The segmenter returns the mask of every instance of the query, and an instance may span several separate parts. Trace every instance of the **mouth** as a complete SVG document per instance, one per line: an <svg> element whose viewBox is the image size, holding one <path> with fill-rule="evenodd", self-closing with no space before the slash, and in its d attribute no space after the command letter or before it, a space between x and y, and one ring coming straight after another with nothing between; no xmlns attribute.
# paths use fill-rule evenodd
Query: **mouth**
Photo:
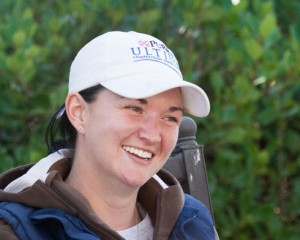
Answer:
<svg viewBox="0 0 300 240"><path fill-rule="evenodd" d="M136 148L131 146L127 146L123 145L122 147L125 151L130 153L140 158L147 160L151 159L153 156L154 155L150 152L139 149Z"/></svg>

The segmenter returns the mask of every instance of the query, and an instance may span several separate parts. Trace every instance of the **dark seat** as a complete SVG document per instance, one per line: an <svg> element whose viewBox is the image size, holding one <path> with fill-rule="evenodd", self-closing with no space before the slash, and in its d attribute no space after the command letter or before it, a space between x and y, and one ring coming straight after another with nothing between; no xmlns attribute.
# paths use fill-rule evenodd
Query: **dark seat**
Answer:
<svg viewBox="0 0 300 240"><path fill-rule="evenodd" d="M166 163L163 168L172 173L179 181L182 186L184 191L189 194L193 196L205 204L210 211L213 217L212 207L208 183L203 147L202 145L198 145L196 141L196 136L197 126L193 119L187 117L183 117L180 127L178 140L176 146L167 162Z"/></svg>

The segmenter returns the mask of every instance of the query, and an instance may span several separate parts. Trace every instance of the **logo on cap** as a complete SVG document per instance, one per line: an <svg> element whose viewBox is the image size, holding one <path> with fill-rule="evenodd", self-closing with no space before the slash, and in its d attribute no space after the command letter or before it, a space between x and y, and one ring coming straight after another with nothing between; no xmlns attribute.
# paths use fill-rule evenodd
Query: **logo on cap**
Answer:
<svg viewBox="0 0 300 240"><path fill-rule="evenodd" d="M149 47L150 47L150 45L149 41L138 41L138 43L140 46Z"/></svg>
<svg viewBox="0 0 300 240"><path fill-rule="evenodd" d="M145 40L140 40L137 47L132 47L131 50L132 55L133 59L134 62L145 61L152 61L157 62L163 64L168 67L169 67L182 77L179 67L178 61L172 51L166 47L163 43L152 40L151 41Z"/></svg>

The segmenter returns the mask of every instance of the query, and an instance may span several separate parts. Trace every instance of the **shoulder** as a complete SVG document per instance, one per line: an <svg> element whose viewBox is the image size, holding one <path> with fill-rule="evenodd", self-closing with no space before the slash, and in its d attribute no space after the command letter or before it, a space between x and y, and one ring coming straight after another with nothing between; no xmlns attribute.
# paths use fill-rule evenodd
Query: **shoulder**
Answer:
<svg viewBox="0 0 300 240"><path fill-rule="evenodd" d="M0 205L0 214L1 224L0 229L1 235L0 233L1 238L0 239L28 239L26 238L22 238L20 237L24 235L27 236L28 229L32 228L31 227L31 224L28 217L34 210L34 209L28 206L19 203L13 202L1 202ZM18 238L15 237L18 236Z"/></svg>
<svg viewBox="0 0 300 240"><path fill-rule="evenodd" d="M207 218L207 220L213 224L213 222L211 214L208 208L203 203L192 196L187 194L184 194L184 205L183 210L185 210L191 213L192 214L200 214L204 217L202 218Z"/></svg>
<svg viewBox="0 0 300 240"><path fill-rule="evenodd" d="M36 209L23 204L22 204L14 202L1 202L0 205L0 218L4 219L10 224L17 224L21 221L25 219L28 219L28 216Z"/></svg>
<svg viewBox="0 0 300 240"><path fill-rule="evenodd" d="M178 218L175 226L173 232L173 239L200 239L198 240L204 239L206 240L215 239L215 234L214 223L211 215L207 207L202 203L193 197L189 195L185 194L185 200L183 208Z"/></svg>
<svg viewBox="0 0 300 240"><path fill-rule="evenodd" d="M46 240L59 239L77 239L76 236L80 235L82 239L91 240L99 240L99 237L87 228L83 222L78 218L69 214L62 210L50 208L39 209L13 202L0 202L0 220L3 219L0 230L5 229L8 235L14 233L21 239L42 239ZM13 238L4 238L5 234L2 239L15 239ZM0 235L2 238L2 231Z"/></svg>

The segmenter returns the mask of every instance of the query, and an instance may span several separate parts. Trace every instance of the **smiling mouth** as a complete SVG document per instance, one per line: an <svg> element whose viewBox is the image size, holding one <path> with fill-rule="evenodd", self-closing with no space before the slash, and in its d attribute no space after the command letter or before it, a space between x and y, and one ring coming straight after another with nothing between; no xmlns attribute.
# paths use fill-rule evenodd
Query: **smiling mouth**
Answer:
<svg viewBox="0 0 300 240"><path fill-rule="evenodd" d="M122 147L125 151L137 156L138 157L149 160L150 159L153 157L153 154L149 152L145 151L129 146L122 146Z"/></svg>

